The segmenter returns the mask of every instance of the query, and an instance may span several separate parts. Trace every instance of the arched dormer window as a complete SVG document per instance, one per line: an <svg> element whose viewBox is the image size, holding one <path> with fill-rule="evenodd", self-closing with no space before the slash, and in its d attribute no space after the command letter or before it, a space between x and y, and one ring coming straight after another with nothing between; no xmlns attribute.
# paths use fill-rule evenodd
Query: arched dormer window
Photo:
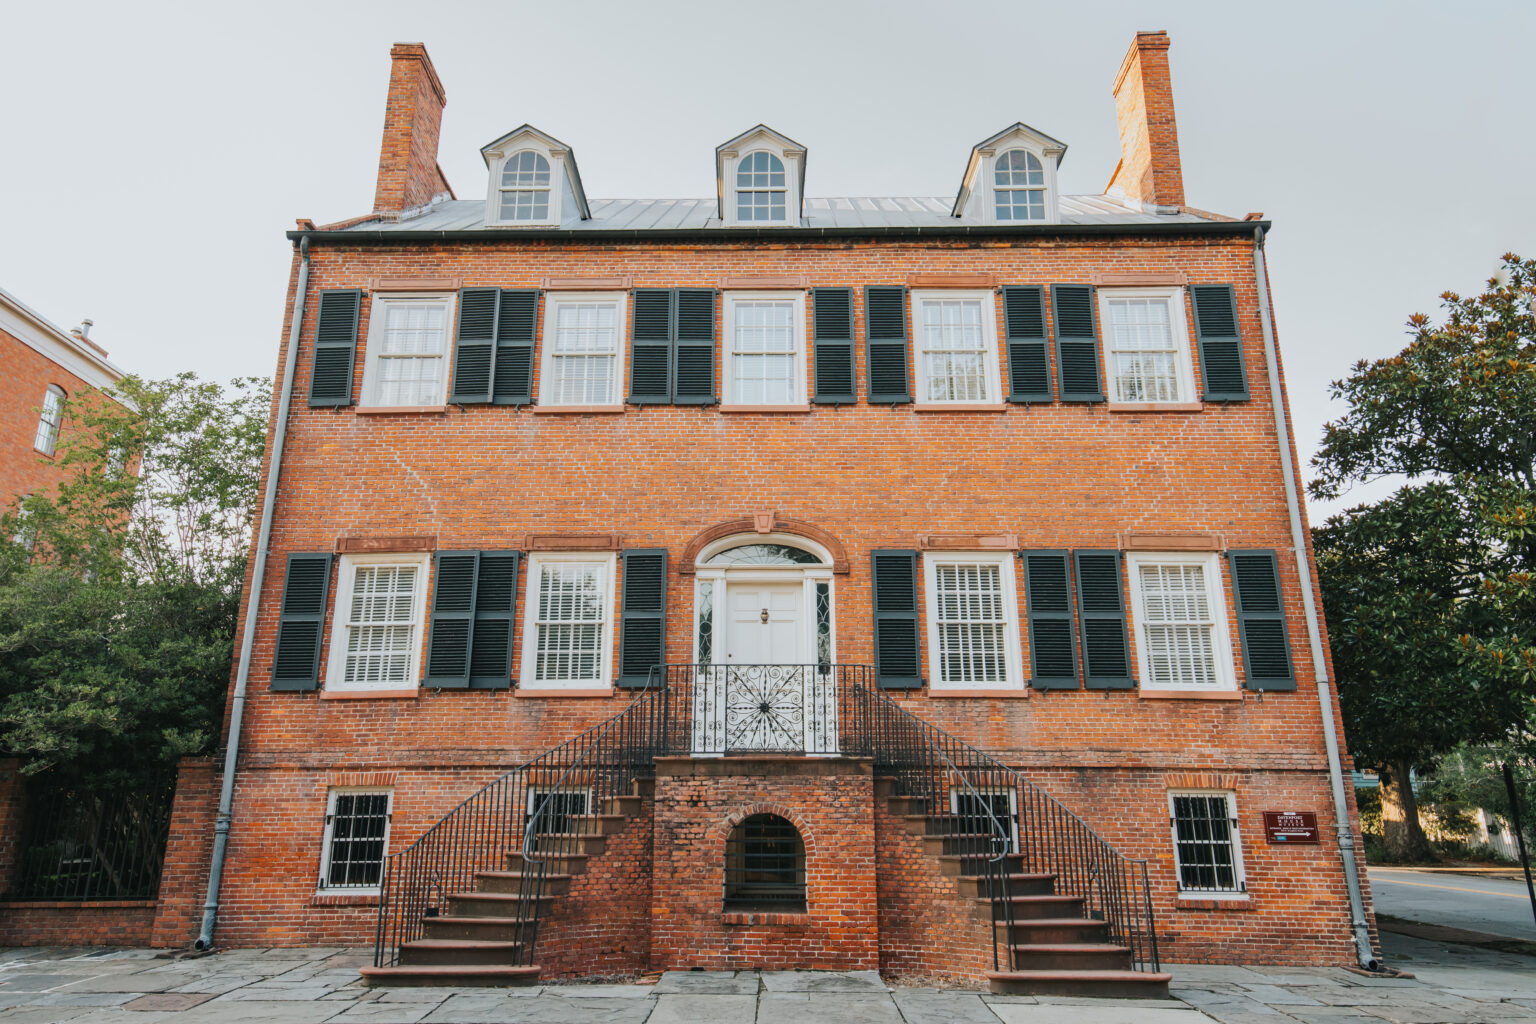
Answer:
<svg viewBox="0 0 1536 1024"><path fill-rule="evenodd" d="M726 846L724 909L741 911L804 912L806 908L806 871L804 842L792 822L779 816L765 813L750 816L735 826L729 835Z"/></svg>
<svg viewBox="0 0 1536 1024"><path fill-rule="evenodd" d="M48 456L54 455L60 431L65 393L58 385L49 385L45 393L34 444L37 450Z"/></svg>
<svg viewBox="0 0 1536 1024"><path fill-rule="evenodd" d="M527 149L509 156L501 168L499 217L502 222L543 221L549 219L550 203L551 171L549 161L541 154Z"/></svg>
<svg viewBox="0 0 1536 1024"><path fill-rule="evenodd" d="M742 158L736 170L736 220L743 222L765 221L780 222L786 220L786 204L787 184L784 164L776 155L763 151L756 151Z"/></svg>
<svg viewBox="0 0 1536 1024"><path fill-rule="evenodd" d="M1011 149L999 155L994 166L995 183L994 187L996 220L1001 221L1025 221L1046 219L1046 186L1044 169L1039 159L1031 152L1021 149Z"/></svg>

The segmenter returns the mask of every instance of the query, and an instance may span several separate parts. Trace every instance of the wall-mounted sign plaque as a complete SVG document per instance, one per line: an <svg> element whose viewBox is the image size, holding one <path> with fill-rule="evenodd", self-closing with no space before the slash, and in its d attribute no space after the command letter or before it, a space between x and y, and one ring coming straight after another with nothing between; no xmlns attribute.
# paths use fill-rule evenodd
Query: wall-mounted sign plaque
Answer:
<svg viewBox="0 0 1536 1024"><path fill-rule="evenodd" d="M1319 831L1315 812L1283 811L1264 811L1263 816L1266 841L1272 844L1280 843L1295 844L1317 844L1319 840Z"/></svg>

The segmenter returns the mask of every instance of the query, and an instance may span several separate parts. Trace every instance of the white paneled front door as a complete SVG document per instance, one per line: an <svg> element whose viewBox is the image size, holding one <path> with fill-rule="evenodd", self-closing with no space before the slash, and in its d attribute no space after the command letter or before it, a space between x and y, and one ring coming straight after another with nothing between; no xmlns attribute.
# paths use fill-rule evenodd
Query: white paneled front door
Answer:
<svg viewBox="0 0 1536 1024"><path fill-rule="evenodd" d="M760 583L731 581L727 587L727 627L725 633L725 661L731 665L797 665L807 660L805 655L804 586L800 583Z"/></svg>

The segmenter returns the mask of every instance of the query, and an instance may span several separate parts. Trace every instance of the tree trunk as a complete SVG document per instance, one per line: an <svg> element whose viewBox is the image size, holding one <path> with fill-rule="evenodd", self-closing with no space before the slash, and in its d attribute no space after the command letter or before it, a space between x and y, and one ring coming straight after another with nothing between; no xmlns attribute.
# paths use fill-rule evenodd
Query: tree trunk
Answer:
<svg viewBox="0 0 1536 1024"><path fill-rule="evenodd" d="M1410 765L1405 760L1391 763L1386 771L1380 772L1385 852L1392 861L1415 862L1435 859L1433 852L1421 826L1416 798L1411 784Z"/></svg>

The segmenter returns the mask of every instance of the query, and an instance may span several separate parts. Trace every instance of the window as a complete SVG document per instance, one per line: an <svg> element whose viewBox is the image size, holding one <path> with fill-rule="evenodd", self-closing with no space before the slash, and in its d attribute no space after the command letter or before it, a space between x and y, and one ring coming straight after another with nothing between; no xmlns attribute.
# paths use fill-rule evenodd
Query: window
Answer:
<svg viewBox="0 0 1536 1024"><path fill-rule="evenodd" d="M918 398L919 403L994 403L1000 401L1001 392L997 350L995 302L991 292L931 291L913 292Z"/></svg>
<svg viewBox="0 0 1536 1024"><path fill-rule="evenodd" d="M1008 852L1018 852L1019 845L1016 789L991 786L952 786L950 788L950 812L966 820L956 830L973 834L993 834L994 822L1006 830L1009 845Z"/></svg>
<svg viewBox="0 0 1536 1024"><path fill-rule="evenodd" d="M727 293L724 300L729 338L724 371L728 405L796 405L805 403L804 293Z"/></svg>
<svg viewBox="0 0 1536 1024"><path fill-rule="evenodd" d="M546 299L543 357L539 402L545 405L619 405L623 372L623 339L626 296L622 293L552 293Z"/></svg>
<svg viewBox="0 0 1536 1024"><path fill-rule="evenodd" d="M363 404L374 406L440 406L446 399L449 326L452 322L453 296L390 295L375 297L368 332Z"/></svg>
<svg viewBox="0 0 1536 1024"><path fill-rule="evenodd" d="M387 789L331 789L329 793L321 860L320 889L378 890L387 849L391 810L391 791Z"/></svg>
<svg viewBox="0 0 1536 1024"><path fill-rule="evenodd" d="M806 908L806 866L803 840L791 822L777 815L759 814L747 818L734 827L728 837L726 847L724 909L789 912L804 912Z"/></svg>
<svg viewBox="0 0 1536 1024"><path fill-rule="evenodd" d="M523 823L524 833L537 815L538 823L534 836L553 836L574 834L577 830L573 818L591 813L591 791L586 789L553 789L533 787L528 790L528 800ZM532 848L538 849L540 845L536 838Z"/></svg>
<svg viewBox="0 0 1536 1024"><path fill-rule="evenodd" d="M1017 615L1017 599L1012 554L1005 552L938 556L930 553L925 558L929 638L934 688L984 689L1023 688L1023 677Z"/></svg>
<svg viewBox="0 0 1536 1024"><path fill-rule="evenodd" d="M551 171L549 162L542 154L529 150L513 153L503 164L500 185L499 219L504 222L540 222L549 219L550 204Z"/></svg>
<svg viewBox="0 0 1536 1024"><path fill-rule="evenodd" d="M524 633L523 688L591 688L611 686L609 627L615 560L612 554L589 555L570 553L531 556Z"/></svg>
<svg viewBox="0 0 1536 1024"><path fill-rule="evenodd" d="M1131 553L1128 557L1132 587L1133 613L1137 629L1138 658L1143 686L1153 689L1232 689L1235 685L1219 559L1215 553L1187 555Z"/></svg>
<svg viewBox="0 0 1536 1024"><path fill-rule="evenodd" d="M1181 289L1100 289L1101 315L1107 351L1106 359L1111 401L1133 403L1185 402L1193 396L1192 371Z"/></svg>
<svg viewBox="0 0 1536 1024"><path fill-rule="evenodd" d="M326 685L331 690L402 689L416 687L420 669L420 650L428 556L400 555L342 556Z"/></svg>
<svg viewBox="0 0 1536 1024"><path fill-rule="evenodd" d="M1180 893L1189 893L1238 895L1246 892L1239 839L1235 794L1229 791L1178 791L1169 793L1172 834Z"/></svg>
<svg viewBox="0 0 1536 1024"><path fill-rule="evenodd" d="M54 455L61 426L65 393L58 385L49 385L45 393L34 443L36 449L46 455L50 456Z"/></svg>
<svg viewBox="0 0 1536 1024"><path fill-rule="evenodd" d="M1033 153L1019 149L1005 151L998 157L994 169L994 188L996 220L1004 221L1045 220L1046 190L1044 169L1040 161Z"/></svg>
<svg viewBox="0 0 1536 1024"><path fill-rule="evenodd" d="M786 217L786 175L783 162L776 155L758 150L742 158L737 166L736 181L737 220L742 222L763 221L784 221Z"/></svg>

